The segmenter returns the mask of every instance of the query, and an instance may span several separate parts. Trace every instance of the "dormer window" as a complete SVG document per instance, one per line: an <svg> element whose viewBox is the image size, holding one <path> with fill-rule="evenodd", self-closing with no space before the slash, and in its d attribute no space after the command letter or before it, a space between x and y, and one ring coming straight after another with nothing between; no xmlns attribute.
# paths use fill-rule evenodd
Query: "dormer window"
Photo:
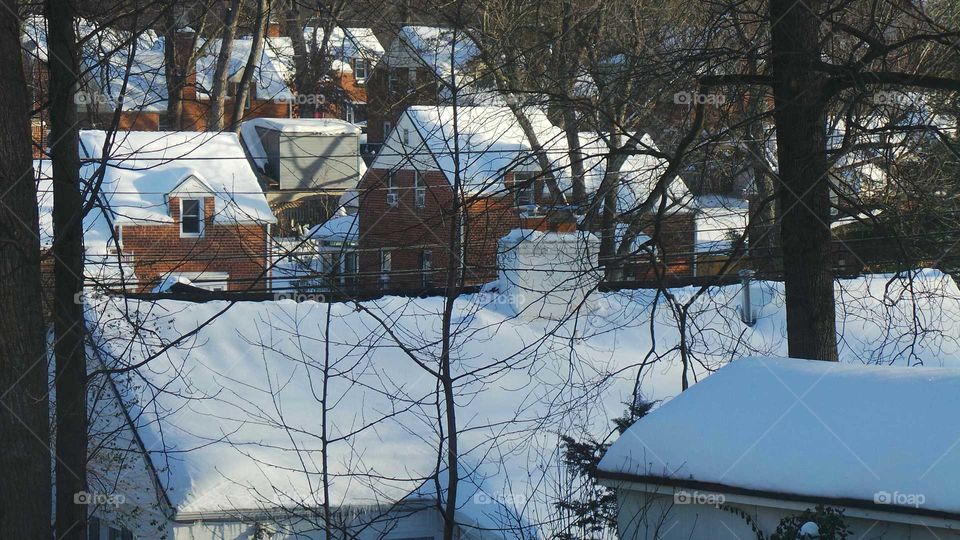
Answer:
<svg viewBox="0 0 960 540"><path fill-rule="evenodd" d="M536 205L534 175L531 173L519 173L514 173L514 203L516 207L527 207Z"/></svg>
<svg viewBox="0 0 960 540"><path fill-rule="evenodd" d="M353 58L353 67L355 79L359 82L365 80L367 77L367 60L363 58Z"/></svg>
<svg viewBox="0 0 960 540"><path fill-rule="evenodd" d="M181 227L180 232L181 237L201 237L203 234L203 201L200 199L180 199L180 206Z"/></svg>

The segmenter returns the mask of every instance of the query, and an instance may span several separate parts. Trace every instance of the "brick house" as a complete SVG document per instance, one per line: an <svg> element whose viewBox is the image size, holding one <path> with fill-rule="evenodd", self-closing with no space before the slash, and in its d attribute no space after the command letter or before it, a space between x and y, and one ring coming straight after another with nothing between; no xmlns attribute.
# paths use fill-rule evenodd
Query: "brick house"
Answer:
<svg viewBox="0 0 960 540"><path fill-rule="evenodd" d="M78 112L83 127L94 129L111 127L125 77L127 82L118 126L119 130L155 131L165 129L168 100L168 90L165 73L164 38L149 30L137 36L132 62L127 74L130 33L112 28L98 28L92 21L77 19L77 34L84 37L95 32L96 39L84 41L81 59L83 78L77 97ZM294 115L296 108L295 96L287 83L289 71L278 51L289 50L289 38L269 37L254 77L244 111L244 118L286 118ZM206 129L212 76L215 66L220 40L211 40L187 78L187 85L182 91L184 129L202 131ZM21 41L26 73L36 109L46 100L47 70L46 19L40 15L25 19ZM226 123L231 120L237 86L253 42L251 38L239 38L234 41L228 69L229 81L225 103ZM47 134L45 111L33 121L33 132L36 145L34 157L41 157ZM201 43L189 29L176 34L182 46L177 49L184 52ZM269 45L270 40L279 40L276 48Z"/></svg>
<svg viewBox="0 0 960 540"><path fill-rule="evenodd" d="M129 47L126 43L133 37L128 32L107 28L97 29L93 23L84 19L76 19L76 30L79 36L87 36L96 30L97 39L83 41L81 60L82 76L81 85L76 98L79 117L84 128L111 125L128 64ZM122 130L158 130L166 106L167 95L164 74L162 44L153 32L149 31L138 36L125 91L118 127ZM35 144L34 158L42 157L48 135L47 109L43 105L47 98L48 77L47 62L46 18L41 16L29 16L24 19L21 37L21 52L34 110L40 111L32 120L32 133Z"/></svg>
<svg viewBox="0 0 960 540"><path fill-rule="evenodd" d="M331 64L331 72L316 91L324 95L324 102L316 114L320 117L341 119L351 123L361 124L367 121L367 85L369 78L384 54L384 49L371 28L363 27L338 27L333 28L327 42L327 48ZM281 58L286 60L290 74L294 72L292 49L288 38L277 37L270 42L281 54ZM313 27L305 27L304 32L305 43L311 51L319 48L324 38L323 28Z"/></svg>
<svg viewBox="0 0 960 540"><path fill-rule="evenodd" d="M105 169L98 203L84 220L84 240L87 264L86 277L89 285L102 288L147 291L168 280L189 280L194 286L211 290L262 290L268 286L270 251L269 232L275 220L236 135L231 133L159 132L122 132L117 136ZM82 177L88 182L93 179L102 154L106 131L81 131ZM40 175L41 230L46 230L44 244L49 246L51 236L49 161L41 161L36 165Z"/></svg>
<svg viewBox="0 0 960 540"><path fill-rule="evenodd" d="M457 134L453 130L454 107L411 106L401 117L359 185L358 283L361 288L411 290L443 286L444 271L451 259L452 234L462 228L462 262L466 285L478 285L496 278L497 242L514 228L571 231L577 226L571 221L556 222L551 208L556 205L545 185L545 176L509 108L489 106L461 107L457 109ZM693 213L685 207L690 193L679 176L669 185L668 193L674 209L659 218L660 257L669 258L672 252L686 256L673 262L677 269L690 267L694 240ZM623 209L633 208L648 196L663 164L649 157L633 156L623 168L620 204ZM546 149L552 172L562 190L570 190L564 132L550 124L545 114L531 110L529 117ZM595 192L603 176L604 159L598 138L584 134L588 191ZM454 221L455 184L463 187L464 205L461 228ZM652 234L654 219L644 230Z"/></svg>
<svg viewBox="0 0 960 540"><path fill-rule="evenodd" d="M428 26L403 26L388 46L381 61L373 70L367 85L368 105L368 142L374 150L385 141L405 110L410 106L450 104L451 98L446 86L453 82L458 86L465 86L478 54L475 44L463 33L454 29Z"/></svg>

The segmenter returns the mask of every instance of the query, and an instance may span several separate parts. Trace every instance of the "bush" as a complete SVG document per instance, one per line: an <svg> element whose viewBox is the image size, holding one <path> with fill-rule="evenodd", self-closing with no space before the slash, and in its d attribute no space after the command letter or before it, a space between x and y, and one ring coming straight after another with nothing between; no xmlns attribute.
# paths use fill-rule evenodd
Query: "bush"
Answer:
<svg viewBox="0 0 960 540"><path fill-rule="evenodd" d="M800 515L785 517L780 521L776 530L770 540L797 540L801 526L808 522L814 522L818 525L821 540L843 540L852 534L844 520L843 511L832 507L817 505L814 510L807 509Z"/></svg>

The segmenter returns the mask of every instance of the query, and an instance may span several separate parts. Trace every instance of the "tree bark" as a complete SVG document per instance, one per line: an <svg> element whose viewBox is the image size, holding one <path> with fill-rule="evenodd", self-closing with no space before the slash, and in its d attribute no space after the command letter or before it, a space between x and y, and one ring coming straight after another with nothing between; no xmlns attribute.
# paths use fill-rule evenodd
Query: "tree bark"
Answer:
<svg viewBox="0 0 960 540"><path fill-rule="evenodd" d="M182 66L180 60L183 52L179 50L178 35L179 31L176 17L172 14L168 14L165 21L164 42L164 66L168 97L167 101L166 120L170 130L182 130L183 104L183 92L186 85L186 72L187 66Z"/></svg>
<svg viewBox="0 0 960 540"><path fill-rule="evenodd" d="M8 15L0 19L0 55L8 60L0 63L0 116L5 120L0 127L0 303L3 307L0 311L0 429L5 445L0 455L0 476L3 480L4 492L0 499L0 538L51 538L50 472L48 376L42 314L37 200L31 158L30 106L21 57L19 19ZM0 0L7 13L17 13L17 1Z"/></svg>
<svg viewBox="0 0 960 540"><path fill-rule="evenodd" d="M251 50L245 65L243 74L239 83L237 92L235 97L233 111L230 124L230 131L238 132L244 113L245 103L250 92L250 87L255 69L259 65L262 55L271 5L271 0L257 0L256 25Z"/></svg>
<svg viewBox="0 0 960 540"><path fill-rule="evenodd" d="M56 513L55 530L57 538L82 540L86 534L87 506L75 502L75 495L86 490L86 369L83 345L84 325L82 305L76 300L82 289L83 258L82 217L83 202L79 179L79 135L75 97L78 67L77 45L73 22L75 14L71 0L48 0L46 4L48 25L50 110L51 128L51 158L53 169L54 287L53 298L56 407L55 452Z"/></svg>
<svg viewBox="0 0 960 540"><path fill-rule="evenodd" d="M770 0L771 36L771 58L779 169L781 180L781 244L783 253L788 349L790 357L837 361L837 357L830 221L830 191L826 145L827 98L824 92L824 76L815 69L821 60L820 20L813 11L822 6L820 1L800 3L789 0Z"/></svg>
<svg viewBox="0 0 960 540"><path fill-rule="evenodd" d="M224 22L223 31L212 83L207 131L222 131L224 127L225 100L228 87L229 65L239 17L240 7L240 0L231 0Z"/></svg>

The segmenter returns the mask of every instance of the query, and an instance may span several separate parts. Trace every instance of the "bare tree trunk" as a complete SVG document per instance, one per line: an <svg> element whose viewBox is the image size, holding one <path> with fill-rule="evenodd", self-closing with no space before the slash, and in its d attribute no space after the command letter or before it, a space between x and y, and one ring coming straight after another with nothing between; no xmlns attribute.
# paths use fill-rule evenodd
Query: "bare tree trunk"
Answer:
<svg viewBox="0 0 960 540"><path fill-rule="evenodd" d="M48 27L51 122L51 159L53 168L54 286L53 310L55 337L54 350L56 366L56 441L55 495L56 511L55 530L58 538L82 540L86 534L87 506L75 503L74 496L86 489L86 463L87 441L86 418L86 376L83 309L77 298L82 289L83 258L82 215L83 203L79 179L79 135L75 97L78 70L77 45L73 22L75 14L70 0L48 0L46 4Z"/></svg>
<svg viewBox="0 0 960 540"><path fill-rule="evenodd" d="M165 21L164 42L164 68L168 94L166 116L169 129L174 130L182 130L183 106L183 92L186 85L186 74L184 70L189 68L180 65L180 56L184 53L179 50L178 36L179 30L175 15L168 14Z"/></svg>
<svg viewBox="0 0 960 540"><path fill-rule="evenodd" d="M245 103L250 92L250 87L255 69L259 64L263 52L268 20L271 9L271 0L257 0L256 25L251 50L245 65L243 74L239 83L234 102L233 112L230 125L230 131L238 132L244 112Z"/></svg>
<svg viewBox="0 0 960 540"><path fill-rule="evenodd" d="M4 306L0 311L0 431L3 435L4 447L0 455L0 475L3 479L4 492L0 499L0 538L50 538L50 473L48 377L42 315L37 201L31 161L30 105L21 57L19 19L8 15L0 20L0 55L7 60L0 64L0 117L5 119L0 130L0 305ZM17 13L17 1L1 0L7 13Z"/></svg>
<svg viewBox="0 0 960 540"><path fill-rule="evenodd" d="M222 131L224 127L225 102L228 85L228 70L240 12L240 0L231 0L224 22L223 31L212 83L207 131Z"/></svg>
<svg viewBox="0 0 960 540"><path fill-rule="evenodd" d="M784 269L788 348L790 357L837 361L837 356L830 224L830 190L826 149L826 100L823 85L824 77L815 70L821 61L820 36L820 20L814 11L821 6L821 2L796 3L791 0L770 0L770 19L778 22L772 25L771 68L774 80L773 84L779 168L783 187L781 191L781 241Z"/></svg>
<svg viewBox="0 0 960 540"><path fill-rule="evenodd" d="M568 104L564 106L564 127L568 148L568 154L570 162L572 190L572 203L579 205L583 205L586 201L587 197L584 179L585 175L583 163L584 156L580 147L579 128L579 123L572 105Z"/></svg>

